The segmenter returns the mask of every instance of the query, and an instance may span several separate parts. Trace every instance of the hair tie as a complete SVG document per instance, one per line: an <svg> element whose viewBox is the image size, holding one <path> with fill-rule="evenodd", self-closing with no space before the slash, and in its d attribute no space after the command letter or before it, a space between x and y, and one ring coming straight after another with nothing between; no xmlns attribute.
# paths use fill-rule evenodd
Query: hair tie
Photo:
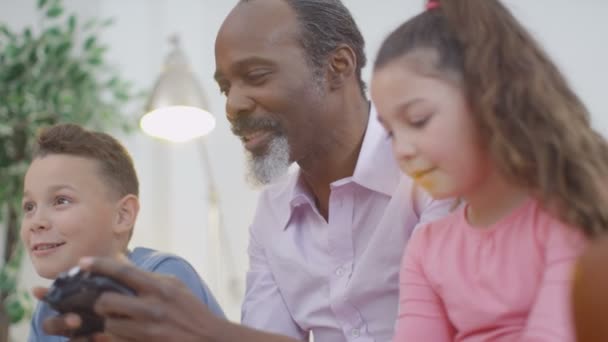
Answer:
<svg viewBox="0 0 608 342"><path fill-rule="evenodd" d="M439 0L428 0L426 4L426 10L430 10L441 7L440 6L440 4Z"/></svg>

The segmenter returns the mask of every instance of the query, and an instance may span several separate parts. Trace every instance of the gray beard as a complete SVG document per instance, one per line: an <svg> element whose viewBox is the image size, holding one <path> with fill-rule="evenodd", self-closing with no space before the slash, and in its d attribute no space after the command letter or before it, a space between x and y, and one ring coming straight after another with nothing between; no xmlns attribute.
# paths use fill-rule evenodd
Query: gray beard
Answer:
<svg viewBox="0 0 608 342"><path fill-rule="evenodd" d="M248 170L247 179L249 183L255 187L265 185L271 183L287 173L290 165L290 148L286 136L279 136L272 139L269 144L267 152L263 155L257 156L247 151L247 158Z"/></svg>

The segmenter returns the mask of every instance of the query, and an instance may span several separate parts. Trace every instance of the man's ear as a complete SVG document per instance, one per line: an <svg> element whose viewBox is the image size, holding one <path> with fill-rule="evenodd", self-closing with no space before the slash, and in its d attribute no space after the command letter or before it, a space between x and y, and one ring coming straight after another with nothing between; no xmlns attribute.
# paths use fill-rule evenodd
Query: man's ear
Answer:
<svg viewBox="0 0 608 342"><path fill-rule="evenodd" d="M119 234L127 233L132 230L136 220L140 207L138 197L132 194L129 194L120 199L117 205L117 214L115 224L114 233Z"/></svg>
<svg viewBox="0 0 608 342"><path fill-rule="evenodd" d="M358 64L357 58L352 48L348 45L342 44L331 53L328 63L329 65L328 76L330 90L334 90L343 87L347 80L354 76Z"/></svg>

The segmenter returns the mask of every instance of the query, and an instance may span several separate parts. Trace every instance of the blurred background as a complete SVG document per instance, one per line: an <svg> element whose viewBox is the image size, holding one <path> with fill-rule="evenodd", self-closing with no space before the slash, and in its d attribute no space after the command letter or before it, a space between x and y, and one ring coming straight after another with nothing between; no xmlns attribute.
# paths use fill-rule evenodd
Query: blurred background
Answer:
<svg viewBox="0 0 608 342"><path fill-rule="evenodd" d="M182 49L205 95L209 111L216 117L216 127L208 136L182 143L173 143L149 137L137 129L128 135L119 130L113 131L127 147L133 156L140 180L141 210L131 245L149 247L178 254L191 262L212 289L231 320L239 321L247 261L248 226L253 216L258 192L245 181L245 161L241 144L231 133L224 115L224 101L212 76L215 69L214 54L214 39L222 22L237 0L64 0L62 4L66 13L75 13L80 21L89 18L114 19L113 23L99 32L99 38L107 48L103 60L116 67L121 77L133 83L133 88L150 93L163 68L164 59L171 50L169 36L178 35ZM606 38L608 34L608 2L604 0L509 0L505 2L542 43L566 75L593 115L594 126L605 136L608 132L608 106L605 83L608 78L608 46ZM366 41L366 51L371 64L384 37L401 22L421 11L424 0L344 0L358 24ZM17 32L28 26L41 30L36 0L0 0L0 23ZM19 270L19 288L26 289L49 282L36 276L26 257ZM26 341L28 318L10 328L13 341ZM145 99L128 103L125 112L136 117L144 113ZM220 221L214 216L218 213L210 210L209 189L211 179L217 192ZM369 82L370 66L364 69L364 79ZM204 150L208 153L209 168L205 167Z"/></svg>

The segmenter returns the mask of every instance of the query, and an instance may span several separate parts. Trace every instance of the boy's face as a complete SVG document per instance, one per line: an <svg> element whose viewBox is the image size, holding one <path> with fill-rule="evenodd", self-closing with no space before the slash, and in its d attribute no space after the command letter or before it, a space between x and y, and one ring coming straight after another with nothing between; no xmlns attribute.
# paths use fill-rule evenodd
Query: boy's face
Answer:
<svg viewBox="0 0 608 342"><path fill-rule="evenodd" d="M112 192L101 175L97 161L81 157L58 154L50 154L44 157L37 158L32 162L25 176L23 203L23 218L21 228L21 237L39 276L51 279L75 265L81 257L90 255L99 256L106 256L118 254L124 246L120 246L115 231L118 218L118 196L112 196Z"/></svg>

